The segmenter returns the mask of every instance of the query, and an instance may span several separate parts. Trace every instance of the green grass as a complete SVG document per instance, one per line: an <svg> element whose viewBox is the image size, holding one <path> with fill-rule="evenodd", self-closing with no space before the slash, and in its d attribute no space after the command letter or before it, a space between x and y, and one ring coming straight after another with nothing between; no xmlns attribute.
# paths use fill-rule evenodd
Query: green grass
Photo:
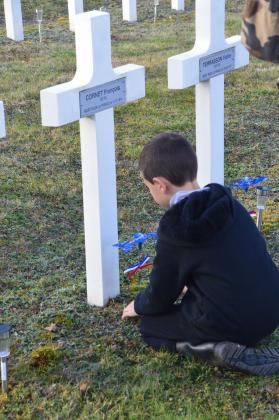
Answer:
<svg viewBox="0 0 279 420"><path fill-rule="evenodd" d="M74 35L68 31L66 1L39 1L44 8L44 42L40 46L34 18L35 2L24 0L23 6L26 40L18 44L5 38L2 2L0 6L1 89L0 99L5 101L8 137L0 142L0 199L1 245L0 322L9 322L13 325L9 396L0 396L0 419L129 418L202 419L276 419L279 415L279 377L256 378L217 369L163 352L155 353L141 342L136 321L120 322L121 310L147 282L147 271L130 284L121 274L122 293L104 309L89 307L86 303L86 292L79 128L78 122L58 129L42 128L40 121L39 89L70 80L75 72ZM133 25L121 22L120 1L110 3L109 9L112 13L112 49L114 66L132 62L146 66L146 99L115 109L119 234L121 241L129 238L133 232L155 230L162 211L150 200L135 167L141 149L151 136L163 130L181 130L195 144L194 88L173 92L167 89L167 57L191 49L194 42L194 2L188 0L186 14L170 12L170 1L162 1L157 23L152 22L152 3L139 1L139 23ZM247 68L226 75L225 134L225 171L227 180L245 176L268 175L271 192L264 220L264 230L269 250L275 261L279 263L278 219L279 215L278 164L278 92L275 82L278 75L278 67L253 59ZM228 36L239 32L242 1L227 1L227 21L226 32ZM238 191L237 195L248 209L256 208L254 190L246 194ZM135 253L120 256L121 271L138 257ZM103 2L87 1L86 8L99 7ZM277 345L278 331L266 341ZM54 333L44 329L53 323L58 327Z"/></svg>

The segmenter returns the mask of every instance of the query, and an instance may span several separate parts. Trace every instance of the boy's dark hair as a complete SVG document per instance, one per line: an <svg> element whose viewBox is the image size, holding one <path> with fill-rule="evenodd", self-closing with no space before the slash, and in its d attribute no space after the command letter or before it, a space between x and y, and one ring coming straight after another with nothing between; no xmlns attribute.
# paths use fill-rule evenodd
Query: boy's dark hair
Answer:
<svg viewBox="0 0 279 420"><path fill-rule="evenodd" d="M175 186L182 186L184 183L194 181L197 175L197 157L190 143L181 135L175 132L165 132L157 135L148 143L144 146L139 159L139 168L146 180L153 183L153 178L160 176L165 178Z"/></svg>

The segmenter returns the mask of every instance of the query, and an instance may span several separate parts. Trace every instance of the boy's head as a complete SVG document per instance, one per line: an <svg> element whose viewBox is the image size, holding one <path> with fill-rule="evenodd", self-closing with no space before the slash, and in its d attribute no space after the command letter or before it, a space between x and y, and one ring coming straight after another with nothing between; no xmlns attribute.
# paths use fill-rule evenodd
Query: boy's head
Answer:
<svg viewBox="0 0 279 420"><path fill-rule="evenodd" d="M149 189L151 194L156 202L166 208L169 206L169 201L172 195L177 191L198 188L196 180L197 172L197 157L190 143L181 135L175 132L165 132L157 135L148 143L144 147L140 156L139 163L139 168L145 183Z"/></svg>

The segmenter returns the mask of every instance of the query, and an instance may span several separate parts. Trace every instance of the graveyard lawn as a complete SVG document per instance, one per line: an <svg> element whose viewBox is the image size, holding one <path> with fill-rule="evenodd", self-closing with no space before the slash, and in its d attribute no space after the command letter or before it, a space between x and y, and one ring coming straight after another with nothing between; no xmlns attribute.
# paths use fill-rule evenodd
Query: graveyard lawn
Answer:
<svg viewBox="0 0 279 420"><path fill-rule="evenodd" d="M279 417L279 375L269 378L256 378L215 368L163 352L156 353L141 343L136 320L121 322L122 309L148 281L148 269L141 271L132 282L121 276L122 293L104 309L89 307L86 303L86 289L79 129L78 123L54 129L40 127L39 90L72 79L75 71L74 35L68 29L66 1L40 1L45 8L43 42L39 45L32 1L22 0L26 41L17 44L5 38L2 4L0 5L1 89L0 100L4 100L8 137L0 142L1 155L0 188L1 218L1 244L0 322L10 322L13 326L8 396L0 394L0 419L129 418L196 419L274 419ZM194 41L194 2L186 1L187 14L170 11L170 1L162 0L155 25L152 20L152 4L139 0L138 24L122 24L120 2L113 2L109 9L112 14L112 50L114 67L131 62L146 66L147 94L144 100L115 109L119 236L124 241L137 231L148 232L156 229L161 212L149 198L137 171L137 161L141 148L152 135L164 130L177 130L188 133L189 140L194 144L195 132L194 89L167 91L167 58L190 49ZM225 179L232 180L247 176L267 175L271 192L264 218L264 233L271 256L279 264L278 93L276 86L278 67L252 58L250 67L225 75ZM227 0L226 36L240 33L240 16L242 1ZM255 190L246 193L239 191L235 192L248 210L255 209ZM120 272L141 258L135 250L128 254L120 255ZM265 343L278 345L279 329ZM86 1L85 10L101 6L101 2ZM150 242L146 247L152 255L153 247Z"/></svg>

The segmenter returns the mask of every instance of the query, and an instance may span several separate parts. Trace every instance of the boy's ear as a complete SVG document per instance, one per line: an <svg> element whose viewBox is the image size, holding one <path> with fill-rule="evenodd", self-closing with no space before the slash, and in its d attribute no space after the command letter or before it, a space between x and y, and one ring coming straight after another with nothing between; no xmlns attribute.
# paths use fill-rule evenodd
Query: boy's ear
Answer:
<svg viewBox="0 0 279 420"><path fill-rule="evenodd" d="M163 177L154 177L152 180L154 185L156 185L162 193L166 193L167 192L169 188L169 184L170 184L168 180Z"/></svg>

